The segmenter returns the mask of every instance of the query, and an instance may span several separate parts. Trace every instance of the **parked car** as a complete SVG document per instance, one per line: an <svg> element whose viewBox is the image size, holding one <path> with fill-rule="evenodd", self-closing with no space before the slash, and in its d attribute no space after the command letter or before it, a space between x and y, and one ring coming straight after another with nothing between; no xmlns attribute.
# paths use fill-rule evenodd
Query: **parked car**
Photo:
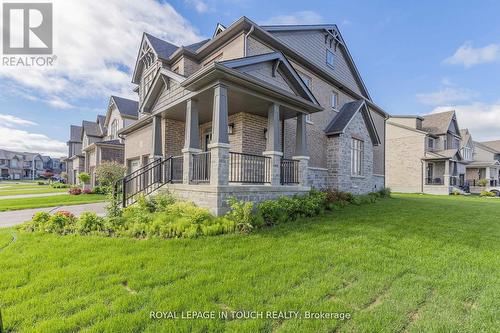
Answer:
<svg viewBox="0 0 500 333"><path fill-rule="evenodd" d="M10 180L10 176L8 175L0 175L0 180Z"/></svg>

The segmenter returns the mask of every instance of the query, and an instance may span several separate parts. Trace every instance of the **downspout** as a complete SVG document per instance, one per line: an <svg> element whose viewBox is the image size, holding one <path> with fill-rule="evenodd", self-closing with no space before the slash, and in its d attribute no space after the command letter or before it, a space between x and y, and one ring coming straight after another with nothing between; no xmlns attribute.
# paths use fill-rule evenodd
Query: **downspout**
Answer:
<svg viewBox="0 0 500 333"><path fill-rule="evenodd" d="M249 31L249 32L244 35L244 57L248 56L247 55L247 40L249 36L253 33L255 27L256 26L252 25Z"/></svg>

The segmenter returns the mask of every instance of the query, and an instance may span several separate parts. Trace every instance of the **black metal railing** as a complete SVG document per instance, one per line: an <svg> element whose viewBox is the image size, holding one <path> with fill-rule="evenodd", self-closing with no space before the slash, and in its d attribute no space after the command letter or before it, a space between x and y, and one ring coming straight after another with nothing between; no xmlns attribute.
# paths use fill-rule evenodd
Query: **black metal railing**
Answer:
<svg viewBox="0 0 500 333"><path fill-rule="evenodd" d="M281 159L280 172L280 180L281 184L298 184L299 182L299 162L298 160L288 159L283 159L285 158Z"/></svg>
<svg viewBox="0 0 500 333"><path fill-rule="evenodd" d="M115 184L114 193L115 197L121 196L122 206L126 207L131 204L135 203L140 195L146 195L150 194L165 184L182 180L182 163L183 159L179 156L175 157L172 156L165 159L161 158L154 161L126 176Z"/></svg>
<svg viewBox="0 0 500 333"><path fill-rule="evenodd" d="M229 169L229 182L246 183L271 183L271 158L266 156L234 152L230 152L229 155L230 160Z"/></svg>
<svg viewBox="0 0 500 333"><path fill-rule="evenodd" d="M194 154L193 153L192 160L193 167L191 181L199 183L207 182L211 181L210 180L211 156L210 151L200 153Z"/></svg>
<svg viewBox="0 0 500 333"><path fill-rule="evenodd" d="M442 178L426 178L425 180L425 184L428 185L444 185L444 179Z"/></svg>

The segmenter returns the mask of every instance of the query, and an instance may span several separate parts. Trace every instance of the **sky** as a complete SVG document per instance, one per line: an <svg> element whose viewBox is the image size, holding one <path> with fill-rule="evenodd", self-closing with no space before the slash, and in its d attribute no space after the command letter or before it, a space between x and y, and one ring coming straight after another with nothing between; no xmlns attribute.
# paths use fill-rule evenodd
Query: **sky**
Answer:
<svg viewBox="0 0 500 333"><path fill-rule="evenodd" d="M500 139L500 23L498 19L500 1L491 0L469 1L338 1L334 0L324 1L179 0L173 1L143 0L130 1L114 0L53 0L54 14L54 53L57 57L53 67L8 67L0 64L0 148L25 151L36 151L58 156L66 155L70 124L81 124L81 120L95 120L97 114L105 114L110 94L137 99L132 90L131 77L143 30L178 45L189 44L211 36L218 22L227 26L243 15L260 24L305 24L334 23L338 25L357 66L374 102L391 114L423 115L439 111L456 110L460 127L470 129L475 141Z"/></svg>

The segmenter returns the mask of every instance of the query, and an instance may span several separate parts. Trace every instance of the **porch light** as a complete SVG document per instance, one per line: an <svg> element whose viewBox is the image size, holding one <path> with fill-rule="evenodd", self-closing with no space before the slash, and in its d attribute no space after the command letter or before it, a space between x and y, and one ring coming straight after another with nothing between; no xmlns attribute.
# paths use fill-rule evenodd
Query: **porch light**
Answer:
<svg viewBox="0 0 500 333"><path fill-rule="evenodd" d="M228 126L228 134L230 134L230 135L234 133L234 127L235 127L234 123L230 123Z"/></svg>

